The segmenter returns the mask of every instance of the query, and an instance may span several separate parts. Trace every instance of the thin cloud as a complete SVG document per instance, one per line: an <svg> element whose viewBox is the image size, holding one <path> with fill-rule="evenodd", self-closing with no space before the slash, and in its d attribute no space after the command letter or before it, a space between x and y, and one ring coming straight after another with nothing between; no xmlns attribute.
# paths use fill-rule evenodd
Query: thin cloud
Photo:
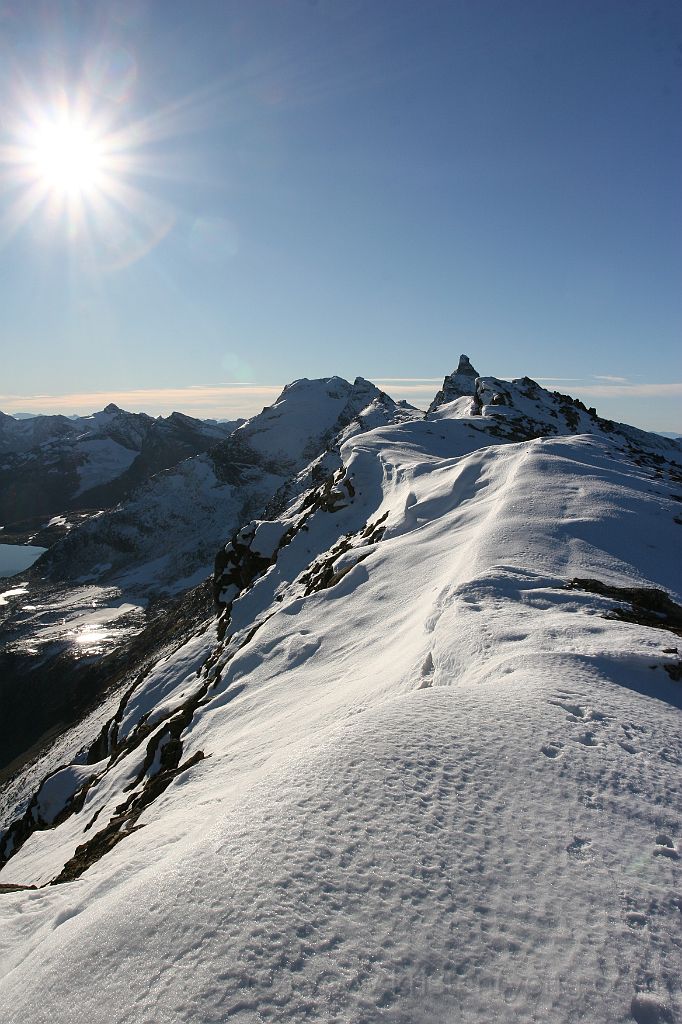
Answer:
<svg viewBox="0 0 682 1024"><path fill-rule="evenodd" d="M647 397L658 398L682 396L682 381L664 384L654 383L628 384L604 384L600 385L588 384L581 385L579 389L582 394L590 395L596 397Z"/></svg>
<svg viewBox="0 0 682 1024"><path fill-rule="evenodd" d="M442 384L442 378L437 383L400 383L396 382L396 387L392 389L401 394L406 393L415 393L413 394L423 393L434 394ZM378 379L373 381L376 385L384 390L391 390L387 381L382 379Z"/></svg>
<svg viewBox="0 0 682 1024"><path fill-rule="evenodd" d="M632 383L627 378L609 375L594 375L591 379L540 377L535 378L539 383L562 382L573 385L575 390L582 394L605 398L614 397L672 397L682 395L682 382L662 383ZM593 383L599 381L604 383Z"/></svg>
<svg viewBox="0 0 682 1024"><path fill-rule="evenodd" d="M573 378L540 376L536 376L534 379L538 382L557 383L569 383L576 384L581 383L581 379L577 378ZM505 378L509 380L513 378Z"/></svg>
<svg viewBox="0 0 682 1024"><path fill-rule="evenodd" d="M154 415L166 415L175 410L206 417L228 418L254 415L265 405L270 404L277 398L283 387L279 385L240 384L207 386L195 385L180 388L155 388L74 393L59 395L40 395L24 396L0 394L0 408L7 413L20 412L76 414L89 414L113 403L130 411L144 411Z"/></svg>

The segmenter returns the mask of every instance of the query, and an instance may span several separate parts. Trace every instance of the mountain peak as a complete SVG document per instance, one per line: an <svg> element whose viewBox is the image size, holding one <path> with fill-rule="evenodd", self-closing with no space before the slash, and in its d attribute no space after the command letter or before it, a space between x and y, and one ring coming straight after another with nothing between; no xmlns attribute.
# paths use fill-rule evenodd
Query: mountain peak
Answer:
<svg viewBox="0 0 682 1024"><path fill-rule="evenodd" d="M443 385L428 409L429 414L441 406L462 397L475 395L476 387L476 381L479 376L478 372L471 363L467 355L461 353L456 371L444 378Z"/></svg>
<svg viewBox="0 0 682 1024"><path fill-rule="evenodd" d="M115 403L109 403L105 408L104 406L103 412L111 414L116 414L122 411Z"/></svg>
<svg viewBox="0 0 682 1024"><path fill-rule="evenodd" d="M478 372L472 365L467 355L461 353L457 369L452 376L464 375L476 378L479 376Z"/></svg>

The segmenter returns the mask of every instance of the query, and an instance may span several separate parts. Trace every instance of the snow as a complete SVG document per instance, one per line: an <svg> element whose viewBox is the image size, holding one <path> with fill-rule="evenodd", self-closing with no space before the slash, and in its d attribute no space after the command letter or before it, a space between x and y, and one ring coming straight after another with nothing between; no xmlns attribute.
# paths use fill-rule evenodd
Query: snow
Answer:
<svg viewBox="0 0 682 1024"><path fill-rule="evenodd" d="M0 593L0 605L6 605L10 603L7 599L25 595L28 591L28 584L21 584L21 585L10 589Z"/></svg>
<svg viewBox="0 0 682 1024"><path fill-rule="evenodd" d="M679 872L682 861L682 688L665 669L676 665L678 638L665 629L609 618L620 602L567 586L577 576L621 587L662 587L680 602L678 506L665 480L627 456L622 438L597 431L500 443L498 405L472 416L468 396L430 415L353 435L342 445L333 506L296 497L275 523L256 520L240 532L251 550L275 562L235 598L223 641L211 620L132 683L116 717L120 748L112 759L61 767L38 798L54 817L83 779L94 774L81 809L54 828L34 832L0 872L0 884L45 885L0 898L0 994L7 1022L90 1022L104 1007L110 1022L325 1021L363 1022L676 1021L682 1014ZM183 762L202 752L204 758L176 776L120 841L73 882L49 886L65 865L160 768L165 727L191 705L190 720L182 728ZM523 416L546 415L531 398Z"/></svg>
<svg viewBox="0 0 682 1024"><path fill-rule="evenodd" d="M250 546L253 551L262 556L268 558L272 556L280 541L284 532L283 525L276 521L272 522L261 521L257 523L254 538Z"/></svg>
<svg viewBox="0 0 682 1024"><path fill-rule="evenodd" d="M351 430L366 429L397 419L410 418L417 410L400 410L393 401L370 382L358 376L352 385L339 376L314 380L304 378L287 385L275 403L242 425L233 435L235 441L247 443L250 448L269 459L273 459L289 467L289 472L302 467L307 461L320 455L342 430L352 424Z"/></svg>
<svg viewBox="0 0 682 1024"><path fill-rule="evenodd" d="M160 659L151 671L143 688L135 691L127 702L119 726L119 738L125 739L144 716L149 721L159 720L176 708L197 682L197 673L206 658L207 637L202 634L187 641L173 656ZM210 638L214 639L213 629Z"/></svg>
<svg viewBox="0 0 682 1024"><path fill-rule="evenodd" d="M63 808L69 798L85 783L97 775L98 767L101 771L104 765L96 766L73 764L60 769L50 776L41 789L38 801L38 810L41 820L47 824L52 824L56 816Z"/></svg>
<svg viewBox="0 0 682 1024"><path fill-rule="evenodd" d="M78 466L79 486L76 497L91 488L115 479L128 469L138 456L139 452L126 447L110 438L79 439L75 449L78 455Z"/></svg>
<svg viewBox="0 0 682 1024"><path fill-rule="evenodd" d="M297 453L301 452L311 440L311 436L321 437L332 428L347 404L351 391L351 385L340 377L330 377L322 381L303 379L295 381L286 387L276 402L237 430L234 436L247 439L250 446L262 454L288 461Z"/></svg>

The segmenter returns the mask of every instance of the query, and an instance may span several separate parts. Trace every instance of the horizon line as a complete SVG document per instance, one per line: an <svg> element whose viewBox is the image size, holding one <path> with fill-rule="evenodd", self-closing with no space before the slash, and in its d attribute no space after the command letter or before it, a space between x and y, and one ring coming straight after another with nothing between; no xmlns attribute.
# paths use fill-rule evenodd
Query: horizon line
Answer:
<svg viewBox="0 0 682 1024"><path fill-rule="evenodd" d="M89 415L112 403L133 412L147 412L151 415L167 415L174 411L184 411L199 418L249 418L274 401L283 390L284 385L252 382L226 382L215 385L193 384L176 387L146 387L83 391L54 395L44 394L22 395L14 393L0 393L0 409L10 415L25 413L36 415ZM608 375L595 375L588 379L537 376L533 379L547 384L570 383L576 397L603 399L667 398L682 397L682 382L632 382L622 377ZM411 400L419 407L433 398L444 378L383 376L372 379L379 388L394 392L393 398ZM520 379L499 376L499 380Z"/></svg>

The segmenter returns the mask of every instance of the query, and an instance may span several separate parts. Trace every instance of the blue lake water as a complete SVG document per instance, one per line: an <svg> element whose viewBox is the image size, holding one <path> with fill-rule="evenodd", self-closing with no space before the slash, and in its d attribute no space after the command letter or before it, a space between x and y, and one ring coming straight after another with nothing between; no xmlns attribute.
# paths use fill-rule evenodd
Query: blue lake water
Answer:
<svg viewBox="0 0 682 1024"><path fill-rule="evenodd" d="M0 543L0 577L11 576L24 571L32 565L43 552L48 549L38 546L4 544Z"/></svg>

